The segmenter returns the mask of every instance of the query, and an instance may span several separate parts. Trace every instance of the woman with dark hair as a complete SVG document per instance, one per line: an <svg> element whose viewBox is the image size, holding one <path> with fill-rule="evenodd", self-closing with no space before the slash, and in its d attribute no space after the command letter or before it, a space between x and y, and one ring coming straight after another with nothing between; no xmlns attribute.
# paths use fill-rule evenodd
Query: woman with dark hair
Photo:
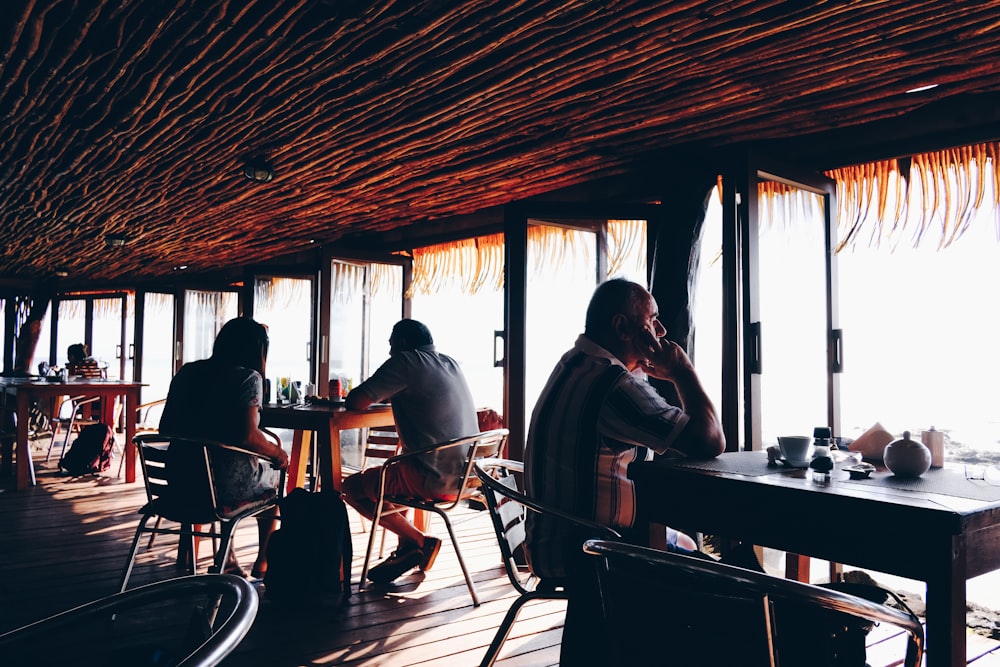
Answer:
<svg viewBox="0 0 1000 667"><path fill-rule="evenodd" d="M226 451L217 452L213 459L216 488L223 505L233 507L253 501L275 490L279 482L281 469L287 467L288 457L280 445L273 442L259 427L260 408L263 396L263 380L269 342L266 327L250 318L241 317L228 321L218 333L210 358L185 364L172 380L159 425L160 432L165 434L208 439L248 449L271 460L270 466L254 457ZM275 525L275 514L258 515L259 539L258 556L252 572L257 578L266 572L266 545ZM231 550L225 571L243 574Z"/></svg>

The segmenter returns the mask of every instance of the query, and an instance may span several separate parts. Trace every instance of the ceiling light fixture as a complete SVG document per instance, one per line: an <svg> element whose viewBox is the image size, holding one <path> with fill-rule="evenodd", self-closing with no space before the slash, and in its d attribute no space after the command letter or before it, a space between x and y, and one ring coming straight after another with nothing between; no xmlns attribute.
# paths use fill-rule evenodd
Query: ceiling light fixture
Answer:
<svg viewBox="0 0 1000 667"><path fill-rule="evenodd" d="M938 87L939 84L931 84L927 85L918 87L905 91L906 94L911 94L921 92L932 89Z"/></svg>
<svg viewBox="0 0 1000 667"><path fill-rule="evenodd" d="M62 278L68 277L69 273L64 269L56 269L54 273L55 273L55 276Z"/></svg>
<svg viewBox="0 0 1000 667"><path fill-rule="evenodd" d="M127 239L124 234L107 234L105 237L105 241L106 247L122 247L126 245Z"/></svg>
<svg viewBox="0 0 1000 667"><path fill-rule="evenodd" d="M243 167L243 173L246 178L255 182L265 183L271 181L274 176L274 169L272 164L264 158L260 157L255 157L246 161Z"/></svg>

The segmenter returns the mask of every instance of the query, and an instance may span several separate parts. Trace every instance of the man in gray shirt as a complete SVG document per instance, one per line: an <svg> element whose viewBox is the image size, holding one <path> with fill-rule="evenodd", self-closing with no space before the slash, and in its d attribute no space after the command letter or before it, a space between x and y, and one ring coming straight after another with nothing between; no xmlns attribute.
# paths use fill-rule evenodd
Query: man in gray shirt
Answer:
<svg viewBox="0 0 1000 667"><path fill-rule="evenodd" d="M347 409L362 410L377 402L390 401L403 452L420 451L450 440L473 435L479 432L476 408L467 382L457 362L449 356L437 352L430 331L422 322L405 318L394 325L390 339L390 358L346 397ZM457 477L461 476L467 453L459 448L451 448L390 467L386 472L385 494L444 500L457 488ZM414 567L430 570L441 546L441 539L422 534L401 512L382 516L379 524L398 535L399 545L390 557L369 571L368 578L375 583L388 583ZM379 469L372 468L349 476L343 483L344 500L364 516L373 519L378 496ZM385 511L395 508L386 503Z"/></svg>

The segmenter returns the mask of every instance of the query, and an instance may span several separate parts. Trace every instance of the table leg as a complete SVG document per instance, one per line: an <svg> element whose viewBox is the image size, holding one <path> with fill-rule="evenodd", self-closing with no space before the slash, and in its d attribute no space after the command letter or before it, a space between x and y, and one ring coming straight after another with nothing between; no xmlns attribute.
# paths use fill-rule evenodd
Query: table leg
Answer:
<svg viewBox="0 0 1000 667"><path fill-rule="evenodd" d="M927 646L926 667L944 667L952 665L963 665L967 664L966 625L966 587L965 540L960 536L953 536L951 542L951 547L946 567L935 568L927 582L926 618Z"/></svg>
<svg viewBox="0 0 1000 667"><path fill-rule="evenodd" d="M326 488L333 488L340 491L342 487L342 459L340 429L331 419L328 431L321 431L321 433L328 433L328 442L326 447L321 446L320 454L321 487ZM324 463L324 451L326 455L326 462ZM329 482L328 486L323 482Z"/></svg>
<svg viewBox="0 0 1000 667"><path fill-rule="evenodd" d="M17 438L15 446L17 450L16 455L16 490L22 490L31 485L31 474L30 469L31 463L28 439L29 435L29 397L27 392L21 391L17 395Z"/></svg>
<svg viewBox="0 0 1000 667"><path fill-rule="evenodd" d="M131 394L122 394L122 400L126 427L124 448L123 446L125 461L125 479L126 483L134 483L136 480L136 461L137 453L135 444L132 442L135 436L138 402L138 392Z"/></svg>
<svg viewBox="0 0 1000 667"><path fill-rule="evenodd" d="M807 556L786 552L785 558L786 578L797 581L809 583L811 575L810 571L811 559Z"/></svg>
<svg viewBox="0 0 1000 667"><path fill-rule="evenodd" d="M290 492L295 488L304 487L305 475L311 449L311 441L312 431L297 430L293 432L292 452L289 461L289 466L287 474L286 493Z"/></svg>

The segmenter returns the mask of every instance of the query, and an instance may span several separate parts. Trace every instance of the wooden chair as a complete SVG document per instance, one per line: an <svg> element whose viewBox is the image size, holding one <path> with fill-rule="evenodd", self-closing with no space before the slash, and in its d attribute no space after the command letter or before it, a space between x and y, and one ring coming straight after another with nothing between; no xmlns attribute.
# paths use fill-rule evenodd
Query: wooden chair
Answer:
<svg viewBox="0 0 1000 667"><path fill-rule="evenodd" d="M403 513L409 508L430 512L440 517L444 522L475 606L480 604L475 587L464 560L448 514L452 510L461 504L474 478L473 465L477 459L493 456L504 446L508 433L507 429L496 429L471 436L452 440L421 451L403 453L390 458L380 467L379 486L380 490L358 590L364 590L375 540L375 534L382 516L392 513ZM453 500L439 501L387 495L385 491L386 472L394 466L434 452L438 452L451 448L461 448L467 450L464 469L455 486ZM392 505L392 509L385 506Z"/></svg>
<svg viewBox="0 0 1000 667"><path fill-rule="evenodd" d="M141 515L122 576L120 590L125 592L143 534L174 534L189 542L192 574L196 567L195 537L208 537L220 540L210 572L221 572L226 562L233 534L241 521L276 507L284 487L285 471L281 472L279 483L273 491L263 497L234 508L222 507L215 485L213 467L213 456L223 450L268 460L251 451L207 440L148 433L133 438L138 450L148 501L139 511ZM177 472L171 470L171 462L184 470L182 483L177 481ZM179 528L161 528L161 518L179 524ZM147 525L154 517L156 521L152 528ZM208 530L198 529L207 524Z"/></svg>
<svg viewBox="0 0 1000 667"><path fill-rule="evenodd" d="M495 530L508 579L520 595L511 605L480 664L484 667L493 665L516 620L520 610L528 602L539 599L558 600L568 599L567 581L543 581L525 564L526 575L522 575L518 552L523 550L526 537L525 526L527 513L531 511L560 518L581 528L595 536L620 537L614 530L543 505L519 492L516 476L523 475L523 463L506 459L490 458L474 462L475 472L482 485L482 489Z"/></svg>
<svg viewBox="0 0 1000 667"><path fill-rule="evenodd" d="M625 649L634 664L693 664L722 667L731 665L762 666L810 664L817 667L864 664L864 659L832 640L837 632L848 632L869 623L892 624L906 633L906 653L903 665L914 667L922 663L925 636L919 619L907 610L897 609L840 591L777 577L709 560L606 540L587 540L582 549L595 557L607 632L608 659ZM858 629L855 636L860 652L864 652L863 630ZM635 614L635 609L656 609L655 614ZM628 634L627 648L621 643L622 631Z"/></svg>

